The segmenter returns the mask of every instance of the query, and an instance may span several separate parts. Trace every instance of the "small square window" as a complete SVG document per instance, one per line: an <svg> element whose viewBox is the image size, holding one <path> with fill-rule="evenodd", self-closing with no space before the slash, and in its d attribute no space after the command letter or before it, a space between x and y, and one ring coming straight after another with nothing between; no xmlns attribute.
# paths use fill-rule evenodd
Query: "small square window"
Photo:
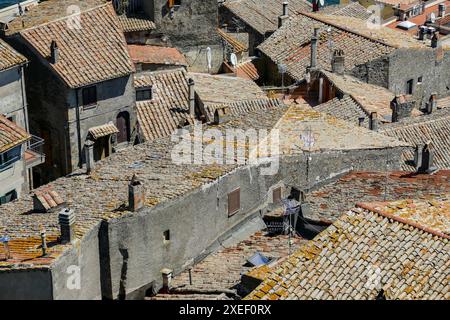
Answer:
<svg viewBox="0 0 450 320"><path fill-rule="evenodd" d="M83 106L91 106L96 104L97 102L97 95L96 86L90 86L92 87L87 87L82 89L82 100Z"/></svg>
<svg viewBox="0 0 450 320"><path fill-rule="evenodd" d="M139 89L136 90L136 101L152 100L153 98L153 94L152 89L150 86L149 88L145 88Z"/></svg>
<svg viewBox="0 0 450 320"><path fill-rule="evenodd" d="M423 82L423 77L421 76L419 77L418 78L417 83L420 84Z"/></svg>
<svg viewBox="0 0 450 320"><path fill-rule="evenodd" d="M240 209L240 188L239 188L228 194L228 216L230 217L237 213Z"/></svg>

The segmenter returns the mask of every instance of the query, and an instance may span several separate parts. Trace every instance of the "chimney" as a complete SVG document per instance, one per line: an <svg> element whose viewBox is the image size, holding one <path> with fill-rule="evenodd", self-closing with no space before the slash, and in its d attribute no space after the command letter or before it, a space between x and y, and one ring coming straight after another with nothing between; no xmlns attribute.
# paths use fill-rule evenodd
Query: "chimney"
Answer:
<svg viewBox="0 0 450 320"><path fill-rule="evenodd" d="M314 31L313 35L311 39L311 60L310 69L315 69L317 66L317 50L319 35L319 28L318 26L314 26Z"/></svg>
<svg viewBox="0 0 450 320"><path fill-rule="evenodd" d="M129 190L129 210L135 212L143 208L144 207L145 199L145 189L143 183L138 179L136 175L133 175L133 176L128 186Z"/></svg>
<svg viewBox="0 0 450 320"><path fill-rule="evenodd" d="M428 141L425 145L421 151L421 159L420 163L416 163L416 167L418 167L418 173L425 173L430 174L436 171L438 169L435 167L433 167L434 156L434 152L431 148L431 141ZM420 157L416 155L418 160L419 158ZM420 155L420 150L419 153Z"/></svg>
<svg viewBox="0 0 450 320"><path fill-rule="evenodd" d="M400 95L402 96L396 96L391 102L392 118L392 122L397 122L403 119L411 116L411 113L414 108L415 102L415 101L411 99L404 95Z"/></svg>
<svg viewBox="0 0 450 320"><path fill-rule="evenodd" d="M334 49L332 60L332 72L340 75L344 74L345 67L344 62L344 51L340 49L336 49L335 51Z"/></svg>
<svg viewBox="0 0 450 320"><path fill-rule="evenodd" d="M191 116L195 117L195 92L194 87L195 83L193 79L189 77L188 81L188 85L189 103L189 112Z"/></svg>
<svg viewBox="0 0 450 320"><path fill-rule="evenodd" d="M370 114L369 121L369 129L373 131L378 131L378 121L377 112L373 112Z"/></svg>
<svg viewBox="0 0 450 320"><path fill-rule="evenodd" d="M359 117L358 120L358 124L361 128L364 124L365 117Z"/></svg>
<svg viewBox="0 0 450 320"><path fill-rule="evenodd" d="M288 8L288 2L286 1L284 2L283 3L283 11L282 15L278 17L278 26L279 28L283 26L285 19L286 21L289 17Z"/></svg>
<svg viewBox="0 0 450 320"><path fill-rule="evenodd" d="M431 114L437 107L437 93L432 93L430 97L429 102L427 104L427 108L426 110L427 114Z"/></svg>
<svg viewBox="0 0 450 320"><path fill-rule="evenodd" d="M414 163L416 171L419 171L419 169L422 165L422 154L423 146L421 145L416 145L415 149L414 158Z"/></svg>
<svg viewBox="0 0 450 320"><path fill-rule="evenodd" d="M58 216L59 226L60 224L61 237L60 239L62 244L70 243L74 241L76 237L75 233L75 229L76 215L74 211L70 209L66 208L61 210Z"/></svg>
<svg viewBox="0 0 450 320"><path fill-rule="evenodd" d="M57 44L55 40L52 40L50 48L50 59L52 64L56 64L58 62L59 58L59 50Z"/></svg>
<svg viewBox="0 0 450 320"><path fill-rule="evenodd" d="M425 40L425 38L427 31L427 27L425 26L420 26L419 28L419 32L418 39L421 40Z"/></svg>
<svg viewBox="0 0 450 320"><path fill-rule="evenodd" d="M437 32L434 32L434 34L431 39L431 46L432 48L436 48L440 46L440 37L439 32L435 31Z"/></svg>
<svg viewBox="0 0 450 320"><path fill-rule="evenodd" d="M220 124L228 120L229 120L230 112L230 110L228 106L223 106L225 107L220 107L215 110L214 115L214 124Z"/></svg>
<svg viewBox="0 0 450 320"><path fill-rule="evenodd" d="M90 174L95 168L94 153L93 148L94 150L94 142L88 139L85 143L85 157L87 174Z"/></svg>
<svg viewBox="0 0 450 320"><path fill-rule="evenodd" d="M446 11L446 7L445 3L441 3L440 5L439 3L438 10L438 17L442 18L443 17L445 16Z"/></svg>
<svg viewBox="0 0 450 320"><path fill-rule="evenodd" d="M172 278L173 272L171 269L165 268L161 270L163 281L163 292L169 292L171 285Z"/></svg>

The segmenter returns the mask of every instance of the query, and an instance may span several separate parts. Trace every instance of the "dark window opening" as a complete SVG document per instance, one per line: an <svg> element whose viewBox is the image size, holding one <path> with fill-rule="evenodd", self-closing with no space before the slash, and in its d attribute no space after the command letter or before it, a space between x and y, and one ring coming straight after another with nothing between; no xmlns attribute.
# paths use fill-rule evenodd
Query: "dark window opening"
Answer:
<svg viewBox="0 0 450 320"><path fill-rule="evenodd" d="M232 216L237 213L240 209L240 188L239 188L228 194L228 215L229 217Z"/></svg>
<svg viewBox="0 0 450 320"><path fill-rule="evenodd" d="M16 162L21 159L21 150L22 146L17 146L5 152L0 154L0 172L10 168Z"/></svg>
<svg viewBox="0 0 450 320"><path fill-rule="evenodd" d="M296 200L296 201L300 201L300 198L301 194L300 190L297 189L293 187L291 190L290 194L290 198Z"/></svg>
<svg viewBox="0 0 450 320"><path fill-rule="evenodd" d="M181 6L181 0L169 0L168 3L169 8L171 8L175 6Z"/></svg>
<svg viewBox="0 0 450 320"><path fill-rule="evenodd" d="M138 89L136 92L136 101L152 100L153 98L152 92L152 88L150 87L151 88Z"/></svg>
<svg viewBox="0 0 450 320"><path fill-rule="evenodd" d="M90 86L92 87L87 87L82 89L82 100L83 106L91 106L96 104L97 102L97 93L96 86Z"/></svg>
<svg viewBox="0 0 450 320"><path fill-rule="evenodd" d="M411 79L407 81L407 84L406 93L410 95L414 93L413 92L414 81L415 80Z"/></svg>
<svg viewBox="0 0 450 320"><path fill-rule="evenodd" d="M423 82L423 78L424 77L420 76L417 81L418 84L421 84Z"/></svg>
<svg viewBox="0 0 450 320"><path fill-rule="evenodd" d="M3 204L5 204L12 201L17 199L17 192L14 190L7 193L3 196L0 197L0 205Z"/></svg>
<svg viewBox="0 0 450 320"><path fill-rule="evenodd" d="M163 239L164 243L170 242L170 230L167 230L163 232Z"/></svg>
<svg viewBox="0 0 450 320"><path fill-rule="evenodd" d="M273 190L273 203L277 203L281 202L282 196L281 187L279 187Z"/></svg>

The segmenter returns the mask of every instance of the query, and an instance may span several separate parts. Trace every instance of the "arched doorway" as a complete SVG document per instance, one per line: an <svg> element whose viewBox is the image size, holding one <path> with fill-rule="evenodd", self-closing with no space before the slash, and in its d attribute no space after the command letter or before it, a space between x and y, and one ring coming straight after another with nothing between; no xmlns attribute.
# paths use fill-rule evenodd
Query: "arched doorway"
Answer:
<svg viewBox="0 0 450 320"><path fill-rule="evenodd" d="M119 132L117 135L117 142L120 143L126 142L130 140L130 117L129 113L125 111L126 112L120 112L117 117L116 121Z"/></svg>

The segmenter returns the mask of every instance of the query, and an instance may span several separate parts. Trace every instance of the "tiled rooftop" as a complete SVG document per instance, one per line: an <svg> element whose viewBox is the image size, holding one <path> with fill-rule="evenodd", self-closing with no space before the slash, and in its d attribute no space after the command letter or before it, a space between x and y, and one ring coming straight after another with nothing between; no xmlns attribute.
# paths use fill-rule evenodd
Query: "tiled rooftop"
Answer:
<svg viewBox="0 0 450 320"><path fill-rule="evenodd" d="M107 0L49 0L45 1L41 1L38 5L29 7L25 14L16 18L8 24L7 35L14 34L23 30L41 25L60 19L73 14L77 14L76 8L79 8L82 12L93 8L107 2ZM73 8L73 10L69 10L69 8Z"/></svg>
<svg viewBox="0 0 450 320"><path fill-rule="evenodd" d="M446 228L449 223L449 194L428 201L416 200L398 201L388 204L366 204L345 213L329 227L295 253L285 262L273 267L259 287L245 299L337 299L341 300L364 299L374 300L383 289L386 299L437 299L446 300L450 299L449 281L450 271L450 236L440 233L438 228Z"/></svg>
<svg viewBox="0 0 450 320"><path fill-rule="evenodd" d="M260 76L256 67L252 62L253 61L248 61L241 63L236 66L236 76L249 80L253 80L254 81L259 80Z"/></svg>
<svg viewBox="0 0 450 320"><path fill-rule="evenodd" d="M96 168L91 175L86 175L82 169L71 176L61 178L34 191L36 192L50 188L58 193L67 206L75 211L77 215L76 235L81 238L104 219L118 217L130 213L125 209L128 205L128 183L135 173L146 187L145 206L151 207L179 197L212 181L236 168L236 165L197 165L193 164L177 165L172 161L170 152L175 144L169 137L155 140L120 151L101 161L96 163ZM31 268L48 267L67 248L55 240L60 234L58 223L58 212L40 214L34 212L31 195L24 194L21 199L1 206L0 219L0 234L10 236L12 259L7 261L0 261L0 269L24 267ZM271 129L286 110L285 106L268 110L252 112L232 119L228 122L214 127L220 130L231 128L247 129L252 126L256 129ZM40 228L46 228L49 245L49 256L42 259L40 247ZM253 121L257 118L258 122Z"/></svg>
<svg viewBox="0 0 450 320"><path fill-rule="evenodd" d="M390 148L402 146L408 146L408 144L395 139L388 138L381 134L367 129L363 127L357 127L343 120L312 110L309 106L301 105L292 105L279 121L276 127L280 130L280 151L284 154L291 154L301 152L308 150L312 152L316 151L331 150L345 150L368 149ZM309 147L302 139L303 136L305 140L311 141L309 137L312 137L313 145ZM354 139L356 135L359 139Z"/></svg>
<svg viewBox="0 0 450 320"><path fill-rule="evenodd" d="M134 70L129 56L125 39L120 27L116 14L112 5L108 3L82 12L80 16L81 29L73 29L70 22L71 16L21 31L21 36L45 59L50 58L50 44L55 40L59 50L59 59L57 63L49 65L63 80L69 87L76 88L99 82L129 75Z"/></svg>
<svg viewBox="0 0 450 320"><path fill-rule="evenodd" d="M147 31L151 31L156 29L156 24L147 17L143 15L132 15L122 14L124 15L119 15L119 21L122 28L124 32L132 32Z"/></svg>
<svg viewBox="0 0 450 320"><path fill-rule="evenodd" d="M319 12L325 14L330 14L340 16L344 16L356 18L366 20L371 16L370 12L363 6L359 2L355 1L356 2L351 2L347 4L330 5L320 8Z"/></svg>
<svg viewBox="0 0 450 320"><path fill-rule="evenodd" d="M350 95L359 105L365 112L368 116L371 112L376 112L382 122L391 122L392 110L390 106L391 101L395 98L395 94L387 89L376 85L366 83L348 75L339 75L331 72L323 71L324 76L331 81L335 87L344 93ZM415 109L411 112L414 117L422 114L419 110ZM354 121L357 121L358 112L355 116Z"/></svg>
<svg viewBox="0 0 450 320"><path fill-rule="evenodd" d="M282 13L282 4L284 0L227 0L224 5L235 15L263 36L267 32L274 32L278 27L278 18ZM294 15L302 11L311 11L312 7L310 3L304 0L291 0L289 3L289 14Z"/></svg>
<svg viewBox="0 0 450 320"><path fill-rule="evenodd" d="M14 123L10 121L2 115L0 113L0 153L4 152L12 148L22 144L31 138L31 135L26 132L23 128L21 128Z"/></svg>
<svg viewBox="0 0 450 320"><path fill-rule="evenodd" d="M431 140L431 145L434 151L434 165L439 169L450 169L450 108L444 109L435 111L430 115L425 115L418 117L406 119L400 122L387 125L382 128L382 133L386 135L409 143L415 146L419 144L423 145ZM403 166L403 170L414 170L412 163L414 159L414 151L411 149L405 151L402 157L404 161Z"/></svg>
<svg viewBox="0 0 450 320"><path fill-rule="evenodd" d="M128 45L128 50L132 59L133 63L155 64L170 65L188 66L186 59L182 53L178 49L170 47L166 47L147 45Z"/></svg>
<svg viewBox="0 0 450 320"><path fill-rule="evenodd" d="M393 51L393 47L339 27L317 20L318 15L300 14L287 22L265 41L258 48L275 63L282 63L286 65L287 69L287 74L295 80L302 80L306 72L306 68L310 65L311 39L314 27L317 26L320 28L320 35L318 45L318 66L326 70L331 70L331 57L330 42L333 43L333 48L343 50L345 55L345 68L347 72L352 69L357 65L362 64L385 55ZM346 16L345 19L351 19Z"/></svg>
<svg viewBox="0 0 450 320"><path fill-rule="evenodd" d="M195 120L189 113L188 80L186 72L182 69L168 71L159 71L135 76L136 87L152 87L152 100L138 101L136 103L139 127L146 140L150 140L171 135L181 124L193 124Z"/></svg>
<svg viewBox="0 0 450 320"><path fill-rule="evenodd" d="M233 33L229 33L224 30L220 29L216 30L221 37L221 38L232 47L234 52L239 53L246 51L248 51L248 44L242 43L239 39L235 37Z"/></svg>
<svg viewBox="0 0 450 320"><path fill-rule="evenodd" d="M352 97L348 95L344 95L342 99L337 98L337 97L333 99L314 107L314 110L320 112L328 114L332 116L346 121L355 125L359 125L359 118L364 117L365 119L362 125L367 128L369 127L368 114Z"/></svg>
<svg viewBox="0 0 450 320"><path fill-rule="evenodd" d="M150 299L155 300L180 299L177 290L181 288L187 292L198 291L197 295L184 296L188 299L192 298L203 299L202 291L219 292L224 289L235 289L240 294L239 283L242 275L251 269L246 260L258 252L267 257L277 259L286 257L289 253L288 235L279 235L275 236L269 235L265 231L260 231L235 245L229 246L225 246L216 252L208 256L202 261L191 268L192 282L190 286L189 277L189 272L186 271L174 277L172 284L173 289L171 293L167 294L160 293ZM307 241L297 237L292 237L291 250L294 251ZM220 294L216 293L212 297L216 297Z"/></svg>
<svg viewBox="0 0 450 320"><path fill-rule="evenodd" d="M15 50L5 42L1 39L0 40L0 71L6 70L17 65L23 64L27 62L27 59Z"/></svg>
<svg viewBox="0 0 450 320"><path fill-rule="evenodd" d="M337 219L340 215L350 209L358 202L393 201L399 199L430 199L450 190L450 171L439 171L433 175L423 174L418 175L408 172L352 172L343 176L337 180L307 194L307 200L311 207L311 213L306 217L314 220L321 221L319 220L333 221Z"/></svg>

